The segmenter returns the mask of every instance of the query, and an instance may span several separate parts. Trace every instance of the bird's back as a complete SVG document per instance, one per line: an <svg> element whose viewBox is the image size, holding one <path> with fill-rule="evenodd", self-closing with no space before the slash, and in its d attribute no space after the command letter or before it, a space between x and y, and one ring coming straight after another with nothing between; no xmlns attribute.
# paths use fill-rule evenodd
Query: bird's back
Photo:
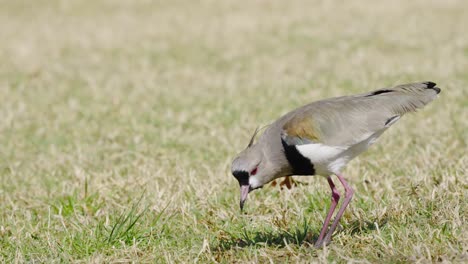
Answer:
<svg viewBox="0 0 468 264"><path fill-rule="evenodd" d="M325 163L325 167L333 166L339 169L356 156L367 149L384 131L398 120L405 113L412 112L422 107L434 99L441 90L431 82L403 84L392 88L381 89L363 94L332 98L314 102L289 112L270 125L260 139L259 143L264 145L268 149L267 153L271 153L271 159L281 161L284 165L284 144L295 146L307 158L316 163ZM328 164L333 161L340 163L333 165ZM347 158L340 159L343 155Z"/></svg>
<svg viewBox="0 0 468 264"><path fill-rule="evenodd" d="M346 96L327 99L314 102L299 108L287 114L278 120L277 123L272 125L285 130L290 135L302 137L325 144L335 146L348 146L359 141L369 133L374 133L389 126L392 118L399 117L409 112L412 112L422 107L434 99L441 90L431 82L424 82L395 86L397 87L376 90L368 93L350 96Z"/></svg>

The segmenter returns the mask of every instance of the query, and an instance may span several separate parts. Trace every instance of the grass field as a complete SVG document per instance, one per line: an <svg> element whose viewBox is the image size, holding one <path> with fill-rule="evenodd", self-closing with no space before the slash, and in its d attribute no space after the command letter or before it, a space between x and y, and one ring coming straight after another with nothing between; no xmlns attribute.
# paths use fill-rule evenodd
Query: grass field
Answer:
<svg viewBox="0 0 468 264"><path fill-rule="evenodd" d="M463 1L307 1L29 1L0 1L0 261L5 263L114 262L200 263L369 262L468 262L468 180L467 176L468 102L468 4ZM331 245L318 251L313 246L330 202L328 185L323 177L299 178L306 184L284 191L268 186L250 195L244 215L238 209L238 183L230 174L230 162L245 147L255 127L267 124L286 112L306 103L327 97L357 93L402 83L428 80L436 82L443 90L438 99L416 114L405 116L367 152L349 164L344 173L357 192Z"/></svg>

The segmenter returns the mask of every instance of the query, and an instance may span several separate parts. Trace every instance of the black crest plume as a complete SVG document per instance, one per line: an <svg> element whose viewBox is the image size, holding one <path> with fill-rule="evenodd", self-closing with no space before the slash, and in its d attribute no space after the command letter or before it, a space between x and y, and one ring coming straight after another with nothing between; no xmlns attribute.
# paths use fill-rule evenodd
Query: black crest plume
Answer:
<svg viewBox="0 0 468 264"><path fill-rule="evenodd" d="M252 146L254 142L254 140L259 131L259 127L257 127L254 132L251 138L247 147L248 148Z"/></svg>

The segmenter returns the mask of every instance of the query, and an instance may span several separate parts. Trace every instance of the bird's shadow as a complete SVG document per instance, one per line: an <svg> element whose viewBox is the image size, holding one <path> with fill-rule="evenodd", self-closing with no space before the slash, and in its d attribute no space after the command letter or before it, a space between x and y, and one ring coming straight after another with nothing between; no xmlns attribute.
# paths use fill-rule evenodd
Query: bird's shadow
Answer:
<svg viewBox="0 0 468 264"><path fill-rule="evenodd" d="M233 234L229 233L224 237L219 239L217 244L212 246L212 251L224 251L236 248L240 248L260 246L268 246L282 248L290 245L294 245L306 247L312 247L318 238L318 234L320 230L312 231L306 220L302 225L296 228L284 229L278 231L270 230L256 231L250 232L244 229L242 233ZM387 224L388 220L387 218L379 218L381 219L367 220L356 220L350 223L344 228L338 229L335 235L342 232L349 232L350 235L367 233L377 229L376 223L380 228Z"/></svg>
<svg viewBox="0 0 468 264"><path fill-rule="evenodd" d="M266 245L281 248L291 244L300 245L311 245L318 238L315 236L311 236L309 232L309 226L305 223L303 226L293 229L286 229L277 231L269 230L255 231L251 232L244 229L241 233L233 234L229 233L224 237L218 240L217 244L213 246L212 250L217 251L225 251L234 248L241 248L255 246L264 246Z"/></svg>

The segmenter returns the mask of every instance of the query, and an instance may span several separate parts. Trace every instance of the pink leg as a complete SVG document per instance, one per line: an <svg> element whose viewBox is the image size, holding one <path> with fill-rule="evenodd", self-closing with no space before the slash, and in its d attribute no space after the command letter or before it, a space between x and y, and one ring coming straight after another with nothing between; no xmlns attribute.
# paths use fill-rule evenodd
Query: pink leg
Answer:
<svg viewBox="0 0 468 264"><path fill-rule="evenodd" d="M324 240L324 242L328 244L331 240L331 237L337 226L345 210L349 203L352 198L354 191L348 184L344 178L342 174L336 174L336 175L345 189L345 199L337 214L335 219L326 236Z"/></svg>
<svg viewBox="0 0 468 264"><path fill-rule="evenodd" d="M326 218L323 224L319 237L316 242L314 246L319 247L321 246L323 241L322 241L328 228L329 223L334 212L337 204L340 198L340 196L330 176L327 179L327 180L332 191L332 199L330 207Z"/></svg>

